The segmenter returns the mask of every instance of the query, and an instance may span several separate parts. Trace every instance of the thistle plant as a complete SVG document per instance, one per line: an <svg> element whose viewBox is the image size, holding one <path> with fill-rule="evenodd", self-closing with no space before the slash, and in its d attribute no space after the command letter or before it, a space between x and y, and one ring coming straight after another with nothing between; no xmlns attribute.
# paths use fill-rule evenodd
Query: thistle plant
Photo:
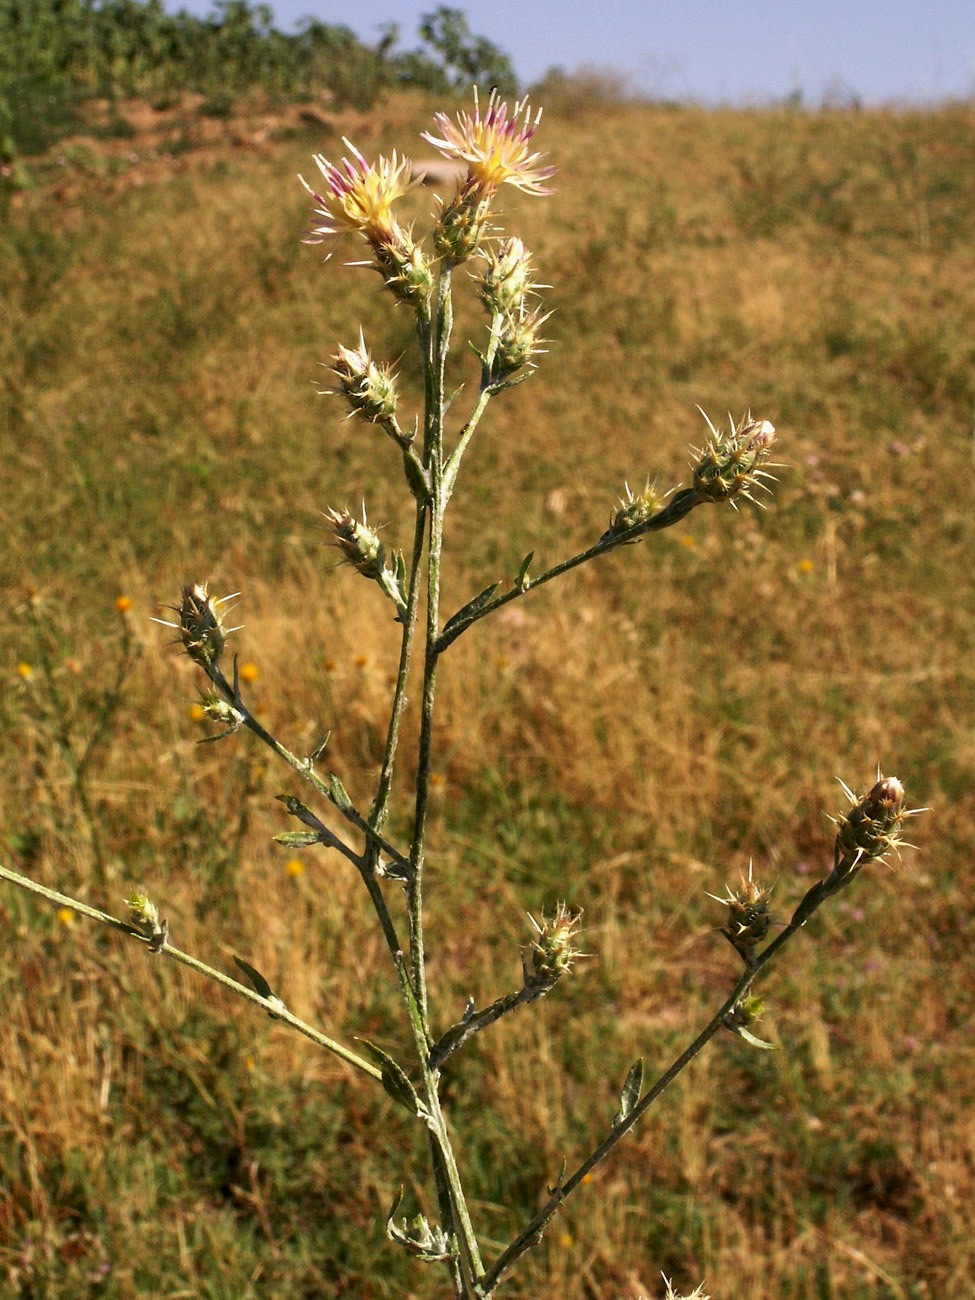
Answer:
<svg viewBox="0 0 975 1300"><path fill-rule="evenodd" d="M302 182L313 198L315 221L306 241L334 246L349 240L397 308L412 313L425 384L419 409L409 417L397 374L372 354L361 330L352 345L339 344L332 358L333 391L355 419L393 442L402 464L404 499L414 512L412 538L398 551L368 520L337 501L323 511L327 528L345 566L336 580L369 581L389 604L399 653L378 777L369 797L352 796L327 764L328 733L307 753L295 753L257 719L249 703L227 624L235 596L215 596L200 582L187 583L165 622L207 681L201 704L218 740L250 731L304 783L307 803L292 792L278 797L297 825L275 838L291 850L336 853L358 874L381 932L413 1050L407 1059L362 1038L353 1047L292 1016L282 995L244 957L236 957L239 980L180 950L151 888L133 888L122 920L0 868L2 876L143 942L152 954L182 962L262 1007L384 1090L428 1134L436 1218L400 1213L400 1195L393 1196L385 1227L392 1243L443 1272L457 1300L485 1300L539 1239L566 1201L636 1125L671 1083L723 1028L757 1049L770 1046L752 1031L763 1007L753 988L760 974L829 899L900 848L908 810L900 781L880 774L864 796L845 788L852 807L837 818L833 862L782 923L771 910L771 888L752 867L715 902L722 908L721 933L741 959L741 970L707 1024L667 1068L652 1078L637 1059L622 1081L618 1104L607 1103L604 1135L594 1148L556 1171L538 1210L493 1258L485 1258L442 1097L443 1065L504 1017L552 993L575 970L598 957L583 931L581 913L557 898L529 921L521 957L521 983L481 1009L472 1003L452 1020L432 1004L426 955L427 897L439 886L428 875L430 811L438 683L448 651L477 624L579 567L670 528L703 504L738 507L770 492L774 426L748 412L722 432L707 416L703 446L692 453L689 485L662 492L649 480L637 494L627 486L588 547L535 573L529 552L509 584L492 581L455 610L443 609L444 520L461 478L463 459L491 404L534 375L544 351L548 314L529 249L497 226L495 200L503 185L544 200L554 170L533 147L542 116L523 101L510 107L494 95L453 119L441 112L423 139L463 169L454 194L440 203L423 238L398 216L398 204L414 184L409 160L394 153L371 162L349 142L340 162L314 157L321 179ZM479 373L473 399L459 417L453 345L455 271L463 267L485 314L480 336L470 340ZM397 782L407 709L414 707L419 721L409 791ZM407 809L411 834L402 841L389 831L391 813Z"/></svg>

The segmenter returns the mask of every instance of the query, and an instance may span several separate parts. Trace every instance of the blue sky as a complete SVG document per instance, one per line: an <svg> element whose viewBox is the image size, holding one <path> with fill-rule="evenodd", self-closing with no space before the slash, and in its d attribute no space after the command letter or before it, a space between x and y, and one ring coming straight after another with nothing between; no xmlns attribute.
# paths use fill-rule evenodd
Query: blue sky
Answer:
<svg viewBox="0 0 975 1300"><path fill-rule="evenodd" d="M474 34L486 36L509 55L522 82L528 85L555 64L570 72L585 65L622 74L634 88L658 97L701 101L762 104L801 89L805 103L819 104L824 97L845 102L855 96L865 103L924 102L975 96L975 0L519 0L447 0L464 13ZM328 0L269 0L278 26L288 31L303 14L352 28L365 42L376 41L381 26L394 21L401 30L400 47L416 47L419 16L436 9L440 0L359 0L345 5ZM211 11L209 0L167 0L167 7L201 14Z"/></svg>

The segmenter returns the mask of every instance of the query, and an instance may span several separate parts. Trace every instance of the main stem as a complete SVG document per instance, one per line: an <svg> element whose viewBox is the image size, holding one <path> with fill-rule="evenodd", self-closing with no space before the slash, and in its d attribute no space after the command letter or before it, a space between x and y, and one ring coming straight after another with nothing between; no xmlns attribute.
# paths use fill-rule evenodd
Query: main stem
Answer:
<svg viewBox="0 0 975 1300"><path fill-rule="evenodd" d="M443 471L443 442L445 373L452 323L451 271L443 268L439 277L433 326L428 335L426 357L426 393L424 462L429 478L431 493L427 558L427 595L420 735L418 745L414 821L411 854L412 873L408 886L408 906L411 934L414 989L425 1025L428 1017L422 902L422 890L429 793L437 660L433 650L439 630L440 579L444 512L446 504Z"/></svg>

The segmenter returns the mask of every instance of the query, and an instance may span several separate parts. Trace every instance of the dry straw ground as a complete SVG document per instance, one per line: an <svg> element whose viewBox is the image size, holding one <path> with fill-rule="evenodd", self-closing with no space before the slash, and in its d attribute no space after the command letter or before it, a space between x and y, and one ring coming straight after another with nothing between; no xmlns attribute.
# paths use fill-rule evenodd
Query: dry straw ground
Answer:
<svg viewBox="0 0 975 1300"><path fill-rule="evenodd" d="M736 963L709 900L753 858L783 914L829 860L829 814L842 806L836 775L863 788L880 762L932 811L912 827L921 851L864 876L764 980L772 1054L720 1039L572 1205L507 1293L621 1300L659 1293L659 1271L735 1300L903 1300L969 1293L975 1273L972 1032L973 502L975 118L970 104L929 112L716 112L567 100L548 104L541 140L561 169L556 196L544 203L506 200L503 218L533 249L555 313L539 374L495 407L471 452L449 534L448 605L515 571L527 549L550 562L598 537L625 482L678 482L702 429L695 402L717 417L749 407L778 426L784 470L767 514L699 509L680 527L544 590L458 642L444 673L430 936L433 992L443 1023L515 984L526 916L563 898L586 909L592 960L540 1007L476 1042L450 1086L450 1105L489 1255L535 1207L560 1166L604 1128L633 1057L664 1065L724 995ZM413 148L431 105L402 98L372 116L206 154L206 166L141 170L137 139L124 178L79 147L9 209L0 238L2 530L0 821L4 862L117 912L133 884L147 885L183 947L221 965L238 951L267 973L295 1011L345 1039L360 1033L396 1046L391 981L355 879L326 855L295 871L270 837L286 827L272 795L294 787L246 737L202 747L191 709L199 682L148 617L197 577L243 593L236 643L267 723L300 750L332 727L332 764L363 800L378 763L395 644L387 606L325 549L320 510L365 501L396 546L408 520L394 457L314 391L336 342L365 337L414 380L407 314L390 316L371 278L298 243L308 215L295 175L351 128L361 150ZM371 1095L329 1058L183 973L6 887L0 893L0 1292L16 1297L433 1296L433 1281L383 1241L380 1215L423 1152L384 1095ZM85 745L122 644L123 618L142 651L117 714L84 774L87 820L63 748ZM55 726L38 635L65 709Z"/></svg>

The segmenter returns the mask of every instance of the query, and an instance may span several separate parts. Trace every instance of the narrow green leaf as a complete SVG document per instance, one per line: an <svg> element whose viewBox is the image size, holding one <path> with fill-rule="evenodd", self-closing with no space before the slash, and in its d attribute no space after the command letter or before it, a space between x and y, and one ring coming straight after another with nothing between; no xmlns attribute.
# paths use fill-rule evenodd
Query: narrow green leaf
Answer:
<svg viewBox="0 0 975 1300"><path fill-rule="evenodd" d="M522 562L514 585L520 591L524 591L529 584L528 575L528 571L534 556L534 551L527 553Z"/></svg>
<svg viewBox="0 0 975 1300"><path fill-rule="evenodd" d="M352 801L339 778L333 773L329 773L327 780L331 798L337 807L344 812L353 811Z"/></svg>
<svg viewBox="0 0 975 1300"><path fill-rule="evenodd" d="M235 954L233 959L240 970L244 973L254 989L262 997L270 999L274 996L271 986L263 975L243 959Z"/></svg>
<svg viewBox="0 0 975 1300"><path fill-rule="evenodd" d="M728 1025L729 1028L751 1046L764 1050L776 1050L776 1045L767 1041L760 1039L743 1026L734 1026Z"/></svg>
<svg viewBox="0 0 975 1300"><path fill-rule="evenodd" d="M471 616L476 614L487 605L500 583L496 582L487 587L454 614L448 621L443 629L445 633L459 624L468 620Z"/></svg>
<svg viewBox="0 0 975 1300"><path fill-rule="evenodd" d="M626 1077L621 1094L619 1110L614 1118L614 1127L619 1125L629 1117L639 1100L643 1090L644 1068L644 1062L642 1056L631 1066Z"/></svg>
<svg viewBox="0 0 975 1300"><path fill-rule="evenodd" d="M292 795L282 794L276 796L276 799L284 804L289 813L305 824L315 828L320 831L324 829L322 822L302 802Z"/></svg>
<svg viewBox="0 0 975 1300"><path fill-rule="evenodd" d="M302 848L321 843L321 834L316 831L308 830L306 831L291 831L281 833L273 837L274 841L286 847L295 848Z"/></svg>
<svg viewBox="0 0 975 1300"><path fill-rule="evenodd" d="M395 1101L418 1116L427 1114L419 1097L404 1070L384 1049L364 1038L356 1038L380 1067L382 1072L382 1083L388 1095Z"/></svg>

